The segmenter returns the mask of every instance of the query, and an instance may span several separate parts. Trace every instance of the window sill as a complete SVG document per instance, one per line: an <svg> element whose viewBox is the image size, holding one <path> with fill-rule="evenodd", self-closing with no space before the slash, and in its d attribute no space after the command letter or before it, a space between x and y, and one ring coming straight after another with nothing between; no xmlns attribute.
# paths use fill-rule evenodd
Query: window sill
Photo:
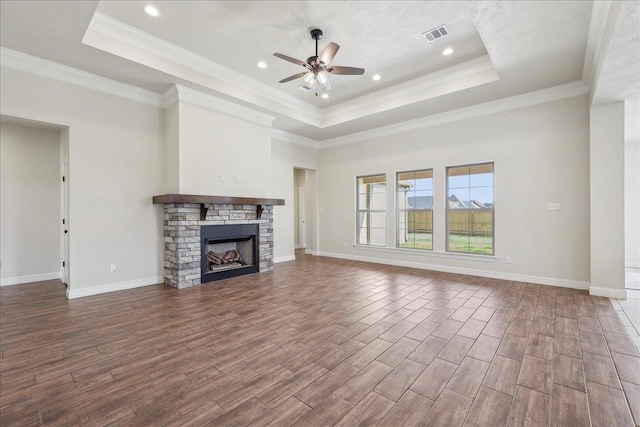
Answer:
<svg viewBox="0 0 640 427"><path fill-rule="evenodd" d="M493 255L489 255L469 254L434 251L415 249L397 248L378 246L361 245L356 244L352 246L357 249L367 250L375 252L379 252L401 254L419 255L429 257L456 259L482 262L495 263L497 259L497 257Z"/></svg>

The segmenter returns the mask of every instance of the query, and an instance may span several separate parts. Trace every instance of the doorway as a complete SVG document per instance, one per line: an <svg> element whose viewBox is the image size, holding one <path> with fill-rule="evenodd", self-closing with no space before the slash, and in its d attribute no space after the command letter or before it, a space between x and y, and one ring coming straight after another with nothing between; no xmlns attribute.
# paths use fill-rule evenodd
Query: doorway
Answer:
<svg viewBox="0 0 640 427"><path fill-rule="evenodd" d="M293 191L294 199L294 249L302 249L306 248L306 205L306 193L305 188L306 178L305 169L294 168L294 187Z"/></svg>
<svg viewBox="0 0 640 427"><path fill-rule="evenodd" d="M316 171L310 169L294 168L294 186L293 191L294 201L293 205L294 209L294 248L297 250L296 255L299 253L311 254L313 255L317 254L317 245L318 243L316 221Z"/></svg>
<svg viewBox="0 0 640 427"><path fill-rule="evenodd" d="M0 244L3 257L0 285L16 285L51 280L61 280L64 275L64 268L62 264L64 249L69 244L64 242L62 231L64 197L61 182L63 171L62 153L68 146L62 147L68 133L63 137L63 129L59 126L8 116L1 116L0 141L1 161L0 200Z"/></svg>

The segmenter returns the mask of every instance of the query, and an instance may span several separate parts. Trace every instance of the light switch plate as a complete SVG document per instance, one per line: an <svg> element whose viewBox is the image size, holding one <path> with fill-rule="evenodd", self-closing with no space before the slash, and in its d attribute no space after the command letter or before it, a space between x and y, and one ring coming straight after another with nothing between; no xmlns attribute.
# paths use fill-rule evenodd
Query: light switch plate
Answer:
<svg viewBox="0 0 640 427"><path fill-rule="evenodd" d="M560 209L560 203L547 203L547 210L552 211L559 211Z"/></svg>

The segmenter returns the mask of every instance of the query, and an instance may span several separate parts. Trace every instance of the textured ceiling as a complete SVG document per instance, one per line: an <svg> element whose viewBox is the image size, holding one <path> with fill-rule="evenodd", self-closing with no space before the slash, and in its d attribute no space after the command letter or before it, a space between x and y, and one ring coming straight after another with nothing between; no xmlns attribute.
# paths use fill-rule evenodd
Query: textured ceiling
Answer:
<svg viewBox="0 0 640 427"><path fill-rule="evenodd" d="M604 103L640 97L640 1L626 1L621 4L615 28L610 40L609 45L593 100L594 103ZM640 121L640 117L636 117L636 121Z"/></svg>
<svg viewBox="0 0 640 427"><path fill-rule="evenodd" d="M214 2L165 2L157 4L162 14L157 18L152 18L142 12L145 2L132 1L122 2L103 2L97 7L99 12L199 55L237 72L319 107L328 106L485 55L486 51L473 20L473 2L460 1L452 2L354 1L327 2L268 1L252 2L236 1ZM330 42L338 43L341 48L331 64L361 67L366 69L365 76L331 76L332 91L329 99L325 100L297 88L303 83L301 79L282 84L277 81L305 70L304 68L274 57L273 53L278 52L304 61L315 53L315 43L308 32L314 28L321 28L325 35L319 43L319 51ZM421 33L445 23L451 35L429 44ZM440 53L447 45L455 48L454 55L444 56ZM269 66L261 70L255 65L262 60ZM372 81L371 76L377 73L384 77L379 81Z"/></svg>
<svg viewBox="0 0 640 427"><path fill-rule="evenodd" d="M331 110L383 88L392 89L406 82L487 54L500 80L418 101L414 100L387 110L322 128L262 107L253 107L276 116L274 127L318 140L323 140L350 133L581 80L592 6L590 1L329 1L286 1L188 1L156 2L162 14L156 20L142 12L143 1L0 1L0 44L4 47L160 93L177 83L250 106L250 101L241 101L216 89L81 43L96 11L136 29L141 34L148 34L242 75L256 87L261 86L312 106ZM271 56L275 51L304 60L313 53L314 43L307 32L315 26L326 32L319 49L331 41L342 45L333 64L362 67L368 70L364 76L332 76L331 99L323 100L297 89L297 83L279 84L278 80L304 69ZM637 39L621 42L620 49L616 48L617 32L611 44L618 51L605 63L603 76L617 82L626 81L610 70L619 69L619 74L631 73L625 63L628 49L639 46ZM420 33L445 23L453 35L433 44L427 43ZM615 88L603 80L597 96L619 96ZM447 58L440 53L445 46L452 46L456 52ZM267 62L266 70L255 67L259 60ZM369 78L379 72L383 78L377 83ZM638 2L627 2L622 8L637 7ZM629 24L625 23L618 31L624 33ZM619 16L629 18L630 13L622 11Z"/></svg>

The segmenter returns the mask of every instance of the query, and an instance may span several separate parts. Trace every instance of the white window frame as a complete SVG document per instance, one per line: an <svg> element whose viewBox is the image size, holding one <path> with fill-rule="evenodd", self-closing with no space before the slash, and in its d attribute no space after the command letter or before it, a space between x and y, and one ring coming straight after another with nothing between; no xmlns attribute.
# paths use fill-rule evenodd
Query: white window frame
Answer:
<svg viewBox="0 0 640 427"><path fill-rule="evenodd" d="M445 213L446 227L445 232L446 252L458 254L466 254L482 256L495 256L495 161L477 163L447 166L445 170L445 183L446 187L445 196ZM493 199L494 201L491 208L480 208L452 209L450 208L449 183L449 170L452 169L464 167L482 166L485 165L491 165L492 173L492 185ZM451 210L459 212L464 211L468 211L470 215L473 212L489 211L492 212L492 228L491 232L492 246L492 253L480 253L468 251L455 251L450 249L449 235L450 227L449 223Z"/></svg>
<svg viewBox="0 0 640 427"><path fill-rule="evenodd" d="M433 185L434 179L434 175L433 168L425 168L427 169L412 170L408 171L396 172L395 192L396 212L395 224L396 244L395 248L402 249L407 249L425 251L433 251L434 242L433 241L433 226L434 218L433 201L435 189ZM403 174L414 173L419 173L422 172L431 172L432 188L431 192L432 200L432 207L429 209L419 209L415 208L411 209L400 209L400 199L399 195L400 191L399 187L400 183L399 177ZM410 212L431 212L431 233L432 237L431 248L423 248L415 247L404 247L400 246L400 235L401 231L400 226L401 225L400 216ZM408 226L404 229L408 231Z"/></svg>
<svg viewBox="0 0 640 427"><path fill-rule="evenodd" d="M387 178L385 173L381 173L377 174L363 175L356 176L355 183L356 210L355 213L355 241L357 245L382 247L386 246L387 211L386 206L387 205L386 198L388 197L387 192ZM360 200L359 183L361 179L372 178L375 177L384 177L385 190L384 194L385 198L385 209L363 209L360 205ZM370 237L372 228L370 224L371 223L370 218L367 222L368 236L368 242L360 242L360 230L363 228L360 224L360 212L367 214L376 213L383 213L385 218L383 231L384 241L382 244L373 244ZM377 193L371 192L372 195ZM378 229L380 227L372 227Z"/></svg>

